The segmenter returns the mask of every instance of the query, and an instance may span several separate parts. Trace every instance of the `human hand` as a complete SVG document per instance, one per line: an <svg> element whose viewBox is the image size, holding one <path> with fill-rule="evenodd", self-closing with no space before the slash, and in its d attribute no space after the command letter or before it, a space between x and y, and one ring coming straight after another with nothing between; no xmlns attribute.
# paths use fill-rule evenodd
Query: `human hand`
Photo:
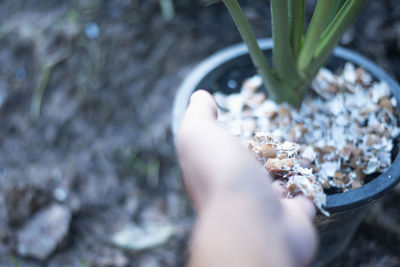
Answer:
<svg viewBox="0 0 400 267"><path fill-rule="evenodd" d="M217 124L217 107L211 95L204 91L197 91L192 96L187 110L182 121L177 140L177 149L185 186L193 202L198 217L192 241L190 265L196 266L304 266L310 262L316 247L316 236L312 221L315 214L315 209L311 201L302 196L298 196L292 199L282 199L282 188L277 181L272 184L272 179L264 174L256 161L237 139L229 134Z"/></svg>

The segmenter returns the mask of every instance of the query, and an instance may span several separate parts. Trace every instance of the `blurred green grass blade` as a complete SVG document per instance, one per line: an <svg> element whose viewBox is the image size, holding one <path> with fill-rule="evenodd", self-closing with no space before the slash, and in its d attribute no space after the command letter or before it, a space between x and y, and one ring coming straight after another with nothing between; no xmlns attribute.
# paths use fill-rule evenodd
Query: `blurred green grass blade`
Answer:
<svg viewBox="0 0 400 267"><path fill-rule="evenodd" d="M167 21L171 21L174 18L175 14L175 10L173 0L159 0L161 11L163 16Z"/></svg>
<svg viewBox="0 0 400 267"><path fill-rule="evenodd" d="M37 85L34 92L32 101L31 105L30 114L33 119L36 120L40 117L40 114L42 106L43 96L49 80L52 70L53 65L48 65L50 66L43 66L39 76L38 79Z"/></svg>
<svg viewBox="0 0 400 267"><path fill-rule="evenodd" d="M19 267L20 266L17 258L13 255L11 255L11 259L14 267Z"/></svg>

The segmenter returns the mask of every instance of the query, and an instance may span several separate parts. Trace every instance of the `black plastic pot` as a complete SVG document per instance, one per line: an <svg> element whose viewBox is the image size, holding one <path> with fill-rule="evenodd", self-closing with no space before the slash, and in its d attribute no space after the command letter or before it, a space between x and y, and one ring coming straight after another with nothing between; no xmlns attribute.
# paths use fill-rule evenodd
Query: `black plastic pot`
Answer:
<svg viewBox="0 0 400 267"><path fill-rule="evenodd" d="M344 193L328 195L326 209L332 214L329 218L319 213L315 219L320 241L320 249L314 265L321 265L328 262L340 254L352 237L357 227L365 216L368 209L373 202L399 182L400 174L400 157L397 153L391 166L388 170L360 188ZM176 136L180 122L191 95L195 90L204 89L211 92L220 91L226 93L238 91L243 80L251 75L255 74L255 70L251 62L246 46L242 44L238 44L219 51L203 61L188 75L177 92L173 108L172 125L173 136ZM331 71L343 66L345 62L351 62L363 68L373 75L374 79L385 81L400 104L400 85L384 71L369 60L349 50L339 47L336 48L330 61L327 66ZM258 42L267 57L271 57L271 49L273 44L271 39L263 39Z"/></svg>

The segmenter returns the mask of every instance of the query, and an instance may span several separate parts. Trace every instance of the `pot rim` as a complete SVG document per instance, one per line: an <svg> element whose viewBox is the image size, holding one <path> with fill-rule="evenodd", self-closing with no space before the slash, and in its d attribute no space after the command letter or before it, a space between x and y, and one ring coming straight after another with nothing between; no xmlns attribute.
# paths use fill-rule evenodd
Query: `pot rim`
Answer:
<svg viewBox="0 0 400 267"><path fill-rule="evenodd" d="M186 77L178 90L174 100L172 115L172 132L175 139L183 115L191 95L201 80L218 66L237 57L241 56L248 53L247 47L244 43L240 43L221 50L215 53L198 64ZM398 153L388 170L366 184L357 189L342 193L333 194L327 196L327 202L325 209L330 212L338 212L355 208L365 205L375 200L398 183L400 179L400 153ZM400 102L400 85L382 69L368 59L348 49L336 47L332 55L341 59L362 67L378 80L386 82L399 104ZM273 45L272 39L268 38L258 40L258 44L262 50L272 49Z"/></svg>

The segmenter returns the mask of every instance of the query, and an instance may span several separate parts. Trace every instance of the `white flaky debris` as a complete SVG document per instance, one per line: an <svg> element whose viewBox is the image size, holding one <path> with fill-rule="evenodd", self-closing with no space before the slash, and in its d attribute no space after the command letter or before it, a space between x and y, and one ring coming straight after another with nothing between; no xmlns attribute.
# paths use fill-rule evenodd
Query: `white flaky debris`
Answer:
<svg viewBox="0 0 400 267"><path fill-rule="evenodd" d="M286 193L287 197L293 197L299 193L301 193L314 202L317 208L324 214L328 216L330 214L323 208L326 204L326 194L324 193L322 184L314 178L312 167L304 166L304 160L309 160L299 156L300 145L286 141L283 143L278 142L272 138L262 133L256 133L254 137L249 143L249 149L255 156L259 162L263 165L266 172L274 177L278 177L285 182Z"/></svg>
<svg viewBox="0 0 400 267"><path fill-rule="evenodd" d="M369 159L366 167L363 171L364 173L368 175L368 174L372 174L376 172L379 166L379 162L378 158L374 157L373 157Z"/></svg>
<svg viewBox="0 0 400 267"><path fill-rule="evenodd" d="M226 128L233 134L245 140L249 140L259 132L272 137L289 153L288 158L298 154L309 161L313 170L313 177L322 185L325 190L334 189L334 192L343 192L357 188L363 184L366 175L383 172L388 169L391 163L391 155L394 145L392 141L400 135L400 130L398 118L398 102L395 97L391 95L388 85L382 81L376 81L368 72L349 63L345 63L342 73L336 74L327 69L322 68L313 81L311 88L311 93L306 96L299 108L292 107L287 104L277 104L269 99L258 90L262 85L260 76L254 76L243 83L241 92L229 95L215 94L215 98L219 108L219 120L222 126ZM299 145L292 148L285 141ZM278 162L270 161L270 164ZM279 164L288 163L283 161Z"/></svg>
<svg viewBox="0 0 400 267"><path fill-rule="evenodd" d="M320 174L325 178L330 178L334 177L335 174L338 170L338 166L337 162L331 162L327 161L327 162L322 163L319 168L321 169Z"/></svg>
<svg viewBox="0 0 400 267"><path fill-rule="evenodd" d="M242 87L242 91L243 91L250 94L254 94L262 84L262 78L258 75L256 75L248 79L243 83Z"/></svg>
<svg viewBox="0 0 400 267"><path fill-rule="evenodd" d="M353 64L346 64L344 68L343 75L344 80L349 83L351 84L355 84L357 79L357 74L355 68Z"/></svg>
<svg viewBox="0 0 400 267"><path fill-rule="evenodd" d="M374 90L371 90L372 95L372 99L374 103L378 103L381 98L383 97L387 97L390 95L390 91L388 86L387 83L383 82L379 82L381 83L377 83L374 87Z"/></svg>
<svg viewBox="0 0 400 267"><path fill-rule="evenodd" d="M296 175L289 177L286 187L289 188L294 187L305 196L311 197L315 204L318 208L325 216L329 216L329 212L328 212L322 207L326 205L326 194L324 193L322 185L316 182L311 182L307 177L300 175Z"/></svg>
<svg viewBox="0 0 400 267"><path fill-rule="evenodd" d="M307 146L301 154L302 157L307 159L311 161L311 162L315 160L315 158L317 155L315 152L314 148L311 146Z"/></svg>

